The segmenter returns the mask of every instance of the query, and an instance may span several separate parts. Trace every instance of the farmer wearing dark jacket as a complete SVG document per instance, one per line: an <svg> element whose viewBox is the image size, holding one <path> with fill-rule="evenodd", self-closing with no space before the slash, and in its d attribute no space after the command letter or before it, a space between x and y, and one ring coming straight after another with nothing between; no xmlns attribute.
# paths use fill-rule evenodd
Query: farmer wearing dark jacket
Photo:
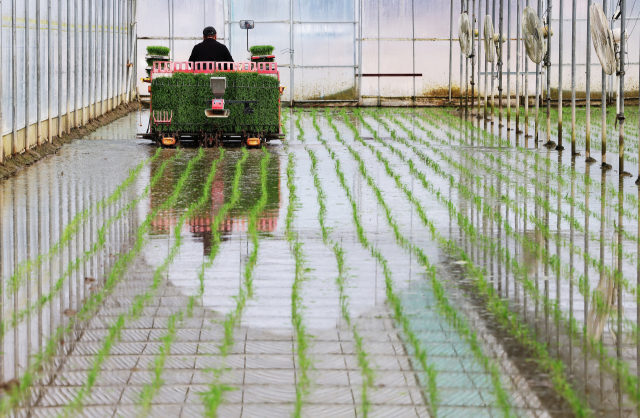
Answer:
<svg viewBox="0 0 640 418"><path fill-rule="evenodd" d="M203 42L195 45L189 58L189 61L196 62L208 61L225 62L233 62L233 59L226 46L218 42L216 31L213 27L206 27L203 31Z"/></svg>

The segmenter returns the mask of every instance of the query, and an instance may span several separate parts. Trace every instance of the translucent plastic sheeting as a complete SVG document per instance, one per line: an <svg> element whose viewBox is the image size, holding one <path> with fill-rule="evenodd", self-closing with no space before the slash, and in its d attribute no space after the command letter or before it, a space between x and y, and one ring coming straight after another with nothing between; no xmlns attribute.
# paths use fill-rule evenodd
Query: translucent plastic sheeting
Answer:
<svg viewBox="0 0 640 418"><path fill-rule="evenodd" d="M6 1L1 4L2 18L2 135L12 132L14 119L18 130L24 128L27 102L29 106L29 125L37 122L37 101L40 96L41 120L46 120L50 114L54 118L67 112L67 99L71 111L94 102L96 94L95 83L98 83L97 95L102 100L114 93L122 92L125 88L124 74L126 61L125 52L127 48L128 28L123 20L127 19L129 0L51 0L29 0L29 18L25 20L26 0L16 0L16 27L15 52L13 48L12 27L12 1ZM28 55L29 59L29 73L26 66L25 36L27 21L29 33ZM37 40L40 36L40 91L37 84L38 59ZM38 1L40 6L40 32L37 31L36 10ZM14 91L14 61L17 69L16 78L16 90ZM92 66L94 73L90 72L90 60L94 60ZM16 97L16 108L14 113L14 93ZM109 67L110 79L105 78ZM29 92L25 90L29 78ZM49 90L53 91L49 104ZM117 32L115 38L113 31L114 26ZM49 39L49 24L52 32ZM78 93L76 102L76 84Z"/></svg>

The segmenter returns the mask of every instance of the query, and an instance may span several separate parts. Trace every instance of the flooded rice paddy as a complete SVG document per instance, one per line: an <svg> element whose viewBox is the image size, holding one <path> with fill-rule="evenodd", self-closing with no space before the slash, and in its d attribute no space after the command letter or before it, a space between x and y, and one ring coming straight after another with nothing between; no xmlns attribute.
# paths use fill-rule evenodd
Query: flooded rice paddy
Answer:
<svg viewBox="0 0 640 418"><path fill-rule="evenodd" d="M448 109L300 109L284 116L288 139L261 149L158 149L135 139L141 116L132 113L0 183L0 269L2 296L0 315L1 416L166 416L275 417L579 416L637 416L640 403L638 310L640 190L633 184L638 168L637 114L627 117L625 169L635 177L619 180L616 133L610 128L608 150L609 171L600 170L599 113L592 120L592 154L599 163L584 163L584 113L578 113L578 148L583 155L571 158L571 128L565 128L562 154L511 130L471 118L464 120Z"/></svg>

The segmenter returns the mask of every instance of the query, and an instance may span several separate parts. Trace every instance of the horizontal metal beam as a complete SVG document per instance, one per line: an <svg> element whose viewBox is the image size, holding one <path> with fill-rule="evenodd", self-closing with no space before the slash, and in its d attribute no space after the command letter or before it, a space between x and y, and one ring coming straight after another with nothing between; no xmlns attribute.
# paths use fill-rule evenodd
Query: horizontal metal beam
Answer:
<svg viewBox="0 0 640 418"><path fill-rule="evenodd" d="M321 99L317 100L294 100L294 103L324 103L343 102L359 102L359 100L324 100Z"/></svg>
<svg viewBox="0 0 640 418"><path fill-rule="evenodd" d="M173 39L178 40L203 40L203 37L173 37L175 38L167 37L139 37L136 39L141 40L169 40ZM219 40L225 40L225 38L216 38Z"/></svg>
<svg viewBox="0 0 640 418"><path fill-rule="evenodd" d="M381 74L373 73L364 74L363 72L362 77L422 77L422 73L379 73Z"/></svg>

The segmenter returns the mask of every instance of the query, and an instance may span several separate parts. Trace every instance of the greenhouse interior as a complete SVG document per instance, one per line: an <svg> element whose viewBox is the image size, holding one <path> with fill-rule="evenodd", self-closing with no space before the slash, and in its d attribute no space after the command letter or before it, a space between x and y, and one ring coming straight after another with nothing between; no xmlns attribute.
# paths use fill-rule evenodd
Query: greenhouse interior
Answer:
<svg viewBox="0 0 640 418"><path fill-rule="evenodd" d="M634 417L640 416L640 40L639 0L166 0L7 0L1 2L0 81L0 416L25 417Z"/></svg>

